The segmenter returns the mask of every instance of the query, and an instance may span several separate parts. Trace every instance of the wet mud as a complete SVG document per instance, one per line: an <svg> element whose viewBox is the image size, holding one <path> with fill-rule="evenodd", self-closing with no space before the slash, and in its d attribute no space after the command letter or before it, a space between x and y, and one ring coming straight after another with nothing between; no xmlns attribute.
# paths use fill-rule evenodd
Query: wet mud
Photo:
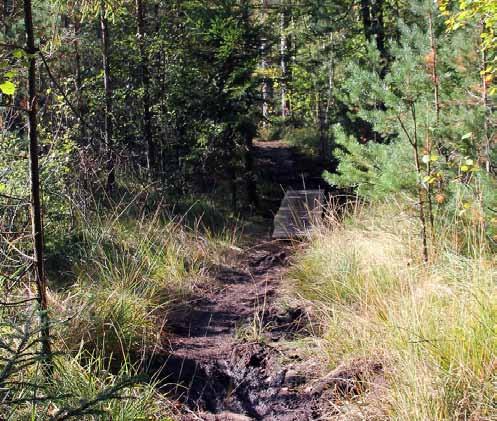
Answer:
<svg viewBox="0 0 497 421"><path fill-rule="evenodd" d="M315 368L298 353L289 352L287 347L279 345L310 334L311 316L301 306L278 308L275 304L291 251L291 245L279 242L265 242L246 252L233 268L219 268L216 274L219 288L169 315L167 327L168 335L163 354L155 357L151 370L159 373L163 381L162 392L178 403L176 420L317 420L334 413L334 401L363 393L369 387L371 376L382 374L382 366L368 361L359 362L351 367L342 367L323 377L322 367Z"/></svg>

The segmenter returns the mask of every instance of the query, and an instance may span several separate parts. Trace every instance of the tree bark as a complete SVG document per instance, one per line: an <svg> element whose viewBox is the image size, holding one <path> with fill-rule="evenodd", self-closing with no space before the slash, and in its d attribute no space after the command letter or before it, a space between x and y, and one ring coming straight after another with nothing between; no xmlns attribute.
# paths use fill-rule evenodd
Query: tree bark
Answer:
<svg viewBox="0 0 497 421"><path fill-rule="evenodd" d="M417 128L417 120L416 111L414 103L410 103L410 108L411 116L413 123L413 133L411 137L400 115L396 117L402 129L413 149L414 155L414 161L417 177L417 187L419 212L418 213L422 228L421 235L422 235L423 255L423 259L426 264L429 260L429 255L427 235L427 224L425 210L424 189L421 183L422 174L421 167L421 162L419 152L419 142Z"/></svg>
<svg viewBox="0 0 497 421"><path fill-rule="evenodd" d="M382 78L386 75L386 71L389 58L385 43L385 30L383 8L383 4L384 0L361 0L361 12L365 37L368 42L372 42L374 40L382 60L382 67L381 74Z"/></svg>
<svg viewBox="0 0 497 421"><path fill-rule="evenodd" d="M370 42L372 37L372 24L371 13L370 0L361 0L361 15L362 17L364 34L367 41Z"/></svg>
<svg viewBox="0 0 497 421"><path fill-rule="evenodd" d="M372 32L375 37L376 45L384 62L383 64L385 69L388 59L388 55L385 44L385 30L384 21L383 4L384 0L372 0L371 12L372 20Z"/></svg>
<svg viewBox="0 0 497 421"><path fill-rule="evenodd" d="M39 149L37 133L37 106L36 83L36 61L35 57L37 50L35 46L32 13L32 7L31 0L24 0L24 18L26 37L26 52L28 55L28 102L27 106L28 118L28 126L30 170L31 208L32 230L34 257L35 279L37 291L37 298L40 310L41 355L45 358L47 366L51 368L51 347L47 295L47 286L44 268L44 245L39 170Z"/></svg>
<svg viewBox="0 0 497 421"><path fill-rule="evenodd" d="M421 180L422 174L421 169L421 165L419 153L419 143L417 131L417 123L416 110L414 104L411 104L411 114L413 122L414 131L413 136L413 141L412 145L414 150L414 157L416 170L418 177L418 184L419 216L422 227L423 261L428 264L429 258L428 246L427 233L427 225L425 211L425 205L423 188L421 184Z"/></svg>
<svg viewBox="0 0 497 421"><path fill-rule="evenodd" d="M283 6L280 18L280 49L281 71L281 117L285 119L288 115L288 109L289 109L287 100L288 82L288 47L287 34L286 32L288 28L288 9L284 6Z"/></svg>
<svg viewBox="0 0 497 421"><path fill-rule="evenodd" d="M437 61L438 55L436 40L433 25L433 16L431 12L429 14L429 28L430 44L432 59L432 79L434 87L434 104L436 124L436 128L438 129L440 120L440 105L439 82L437 66ZM427 188L429 218L432 242L435 238L434 212L433 209L432 187L429 182ZM431 156L434 145L437 150L439 146L438 138L435 138L435 146L431 140L429 140L426 146L427 153ZM431 176L432 170L431 158L427 165L427 170L428 176ZM437 132L434 136L438 136Z"/></svg>
<svg viewBox="0 0 497 421"><path fill-rule="evenodd" d="M434 104L436 116L436 122L437 126L439 125L440 115L440 103L439 84L439 80L437 67L438 63L438 54L436 40L433 25L433 16L430 11L429 18L429 25L430 45L432 57L432 78L434 86Z"/></svg>
<svg viewBox="0 0 497 421"><path fill-rule="evenodd" d="M254 156L253 133L250 128L246 128L243 133L245 137L245 144L246 148L245 153L245 165L246 187L248 203L255 208L258 208L259 204L259 200L257 192L257 182L254 165Z"/></svg>
<svg viewBox="0 0 497 421"><path fill-rule="evenodd" d="M271 94L271 88L269 79L267 76L268 63L267 58L267 39L263 38L261 41L261 67L263 72L262 91L262 108L263 126L266 127L269 120L269 105ZM262 0L262 6L263 20L265 20L265 16L268 5L267 0Z"/></svg>
<svg viewBox="0 0 497 421"><path fill-rule="evenodd" d="M145 46L145 13L144 0L136 0L137 32L138 43L140 58L140 75L143 92L143 110L144 114L143 129L143 134L142 132L144 142L147 146L147 165L149 173L149 177L151 178L156 168L156 149L152 132L152 115L150 103L150 78L148 61Z"/></svg>
<svg viewBox="0 0 497 421"><path fill-rule="evenodd" d="M320 143L321 153L321 158L324 163L328 162L329 152L329 144L328 131L329 131L327 114L325 101L319 96L317 107L318 120L319 130Z"/></svg>
<svg viewBox="0 0 497 421"><path fill-rule="evenodd" d="M12 0L3 0L3 8L2 12L3 18L3 32L6 36L8 33L9 27L9 23L8 19L11 15L13 11L13 5L11 1Z"/></svg>
<svg viewBox="0 0 497 421"><path fill-rule="evenodd" d="M492 168L491 157L491 139L489 127L489 122L490 108L488 90L487 74L486 72L488 63L487 60L487 56L485 48L481 45L481 57L482 89L482 104L484 108L484 119L483 123L484 139L484 150L485 168L488 173L490 173ZM485 25L483 20L480 24L483 32Z"/></svg>
<svg viewBox="0 0 497 421"><path fill-rule="evenodd" d="M102 44L102 61L104 76L105 113L104 128L104 132L106 147L106 163L107 175L106 190L109 195L112 195L115 189L115 166L113 137L112 100L112 89L109 59L109 35L108 20L106 14L106 9L105 2L101 0L100 5L101 42Z"/></svg>
<svg viewBox="0 0 497 421"><path fill-rule="evenodd" d="M80 48L80 43L79 39L80 33L80 22L76 16L74 23L74 49L75 71L76 76L75 80L75 84L77 100L78 111L82 120L84 120L85 114L86 112L84 104L82 89L81 59ZM80 141L83 142L87 135L86 131L86 127L84 123L80 120Z"/></svg>
<svg viewBox="0 0 497 421"><path fill-rule="evenodd" d="M321 94L319 97L318 108L318 116L320 140L321 152L321 157L325 168L329 167L331 155L329 131L330 127L330 113L333 101L334 68L334 61L333 48L332 46L328 64L326 98L321 98ZM333 43L333 37L331 33L330 38L331 43Z"/></svg>
<svg viewBox="0 0 497 421"><path fill-rule="evenodd" d="M263 100L262 106L263 126L266 126L269 120L269 109L270 93L271 89L270 88L270 84L269 80L267 76L267 72L268 66L266 54L267 54L267 49L266 40L264 39L261 46L261 51L262 59L261 66L264 73L263 75L262 90L262 102Z"/></svg>

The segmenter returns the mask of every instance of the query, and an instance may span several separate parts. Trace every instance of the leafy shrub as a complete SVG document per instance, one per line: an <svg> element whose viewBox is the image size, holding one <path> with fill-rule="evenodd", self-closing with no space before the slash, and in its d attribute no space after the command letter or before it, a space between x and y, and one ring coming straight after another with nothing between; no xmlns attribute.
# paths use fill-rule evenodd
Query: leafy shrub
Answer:
<svg viewBox="0 0 497 421"><path fill-rule="evenodd" d="M320 152L320 136L318 130L312 127L304 127L302 128L295 128L289 129L285 135L285 140L291 145L303 152L310 155L318 155Z"/></svg>

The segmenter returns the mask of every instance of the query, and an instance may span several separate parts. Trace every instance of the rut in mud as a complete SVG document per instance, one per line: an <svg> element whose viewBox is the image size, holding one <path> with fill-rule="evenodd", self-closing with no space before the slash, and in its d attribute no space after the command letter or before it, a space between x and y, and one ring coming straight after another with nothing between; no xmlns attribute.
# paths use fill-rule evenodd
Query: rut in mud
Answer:
<svg viewBox="0 0 497 421"><path fill-rule="evenodd" d="M192 413L183 415L183 419L193 418L195 413L204 420L210 415L225 413L240 414L256 419L261 419L277 411L274 400L285 383L285 371L273 371L278 356L274 348L254 342L245 342L239 337L244 328L258 329L259 325L270 325L277 330L279 322L292 324L292 318L271 314L271 304L276 292L287 257L285 247L269 243L252 250L238 269L224 268L216 274L222 288L210 296L204 297L189 307L169 315L169 330L173 335L169 340L169 354L163 364L163 370L169 384L164 390L188 406ZM278 400L286 399L282 395Z"/></svg>

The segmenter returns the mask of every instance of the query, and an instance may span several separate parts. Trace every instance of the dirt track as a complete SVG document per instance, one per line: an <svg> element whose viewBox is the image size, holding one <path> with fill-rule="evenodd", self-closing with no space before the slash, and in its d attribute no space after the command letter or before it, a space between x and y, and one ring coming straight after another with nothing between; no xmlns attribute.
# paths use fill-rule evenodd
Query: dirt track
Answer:
<svg viewBox="0 0 497 421"><path fill-rule="evenodd" d="M298 303L282 308L278 303L290 256L295 251L289 243L261 240L256 246L239 253L228 266L217 268L213 274L219 287L200 294L199 298L168 314L167 327L168 334L162 355L155 359L152 370L160 370L164 383L163 392L178 403L176 420L300 420L327 419L335 413L338 401L361 394L372 376L381 375L381 365L363 361L340 367L330 373L325 364L317 359L310 360L292 345L295 339L309 336L313 328L310 314ZM262 157L271 161L266 170L278 177L278 169L274 170L275 159L284 154L288 161L294 159L291 152L274 146L260 151ZM293 178L288 175L290 164L281 167L289 182L296 183L297 173Z"/></svg>
<svg viewBox="0 0 497 421"><path fill-rule="evenodd" d="M178 417L185 420L196 419L232 420L241 419L271 419L280 420L311 419L312 406L310 396L299 390L289 391L300 383L305 383L305 377L290 372L281 365L280 351L275 344L282 338L296 334L306 326L304 313L293 308L283 313L276 310L273 306L288 257L289 246L279 243L269 242L261 244L242 255L237 262L237 268L222 268L217 274L217 279L221 286L219 290L199 300L188 309L180 310L169 316L168 330L174 334L169 340L169 355L165 363L164 373L168 375L166 391L185 404L184 413Z"/></svg>

